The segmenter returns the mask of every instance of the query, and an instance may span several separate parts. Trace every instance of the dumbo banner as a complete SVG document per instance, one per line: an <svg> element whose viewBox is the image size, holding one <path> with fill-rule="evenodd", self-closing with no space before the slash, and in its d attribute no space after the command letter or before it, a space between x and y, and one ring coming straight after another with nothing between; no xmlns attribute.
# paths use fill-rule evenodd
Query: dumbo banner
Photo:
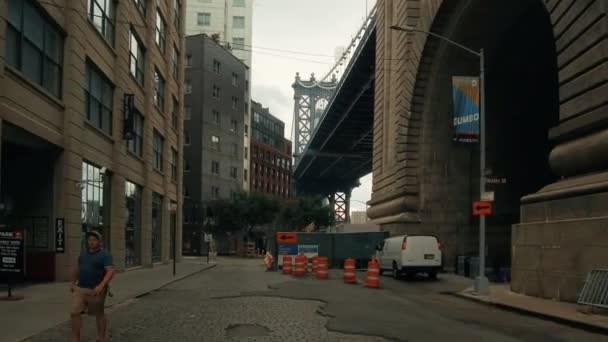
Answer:
<svg viewBox="0 0 608 342"><path fill-rule="evenodd" d="M453 103L454 117L453 121L454 127L454 141L469 143L476 143L479 139L480 107L480 100L479 77L466 77L456 76L452 78L453 88Z"/></svg>

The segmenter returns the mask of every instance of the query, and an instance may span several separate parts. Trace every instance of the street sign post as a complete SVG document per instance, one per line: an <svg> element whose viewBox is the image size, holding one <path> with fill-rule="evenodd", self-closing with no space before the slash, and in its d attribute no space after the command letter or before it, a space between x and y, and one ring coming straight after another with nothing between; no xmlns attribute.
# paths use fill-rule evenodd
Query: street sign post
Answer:
<svg viewBox="0 0 608 342"><path fill-rule="evenodd" d="M481 196L481 201L485 201L492 202L495 200L495 193L492 191L486 191L488 192L484 192Z"/></svg>
<svg viewBox="0 0 608 342"><path fill-rule="evenodd" d="M12 298L12 281L15 276L22 275L24 272L24 259L25 237L23 231L0 231L0 274L6 276L8 285L8 298Z"/></svg>
<svg viewBox="0 0 608 342"><path fill-rule="evenodd" d="M60 253L64 253L65 251L65 229L64 225L65 221L64 218L57 218L55 224L55 252L59 254Z"/></svg>
<svg viewBox="0 0 608 342"><path fill-rule="evenodd" d="M492 211L492 202L488 201L477 201L473 203L473 215L476 216L486 216L491 215Z"/></svg>
<svg viewBox="0 0 608 342"><path fill-rule="evenodd" d="M277 235L277 242L280 244L295 244L298 242L298 238L297 233L293 232L278 232Z"/></svg>

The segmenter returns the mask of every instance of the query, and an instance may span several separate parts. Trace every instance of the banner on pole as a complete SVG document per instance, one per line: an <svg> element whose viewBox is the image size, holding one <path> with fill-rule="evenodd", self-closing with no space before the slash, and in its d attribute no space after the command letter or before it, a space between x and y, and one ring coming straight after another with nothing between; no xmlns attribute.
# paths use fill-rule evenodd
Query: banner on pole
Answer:
<svg viewBox="0 0 608 342"><path fill-rule="evenodd" d="M454 127L454 142L475 143L479 141L480 113L480 98L479 77L470 77L454 76L452 80L453 87L452 91L453 99L453 107L454 117L453 121Z"/></svg>

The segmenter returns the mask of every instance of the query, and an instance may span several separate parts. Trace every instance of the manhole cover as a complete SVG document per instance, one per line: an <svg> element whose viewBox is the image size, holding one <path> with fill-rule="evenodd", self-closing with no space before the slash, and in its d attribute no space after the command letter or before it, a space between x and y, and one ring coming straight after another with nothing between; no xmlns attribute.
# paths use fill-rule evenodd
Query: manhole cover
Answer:
<svg viewBox="0 0 608 342"><path fill-rule="evenodd" d="M271 330L263 326L250 324L234 324L236 325L231 325L226 328L226 336L231 338L250 337L258 337L269 336Z"/></svg>

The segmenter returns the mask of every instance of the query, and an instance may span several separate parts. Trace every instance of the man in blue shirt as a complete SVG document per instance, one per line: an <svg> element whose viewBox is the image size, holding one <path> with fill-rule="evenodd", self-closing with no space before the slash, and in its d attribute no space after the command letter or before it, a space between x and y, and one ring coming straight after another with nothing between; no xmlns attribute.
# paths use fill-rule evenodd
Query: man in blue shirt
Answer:
<svg viewBox="0 0 608 342"><path fill-rule="evenodd" d="M112 257L110 253L101 247L100 243L102 238L100 233L96 231L91 231L86 234L87 242L87 247L78 258L78 263L73 272L71 288L72 296L71 314L72 324L72 342L80 342L81 328L82 324L81 317L81 313L87 310L88 314L96 316L97 330L97 341L101 342L105 341L107 326L107 321L104 311L105 300L108 285L113 276L114 272Z"/></svg>

